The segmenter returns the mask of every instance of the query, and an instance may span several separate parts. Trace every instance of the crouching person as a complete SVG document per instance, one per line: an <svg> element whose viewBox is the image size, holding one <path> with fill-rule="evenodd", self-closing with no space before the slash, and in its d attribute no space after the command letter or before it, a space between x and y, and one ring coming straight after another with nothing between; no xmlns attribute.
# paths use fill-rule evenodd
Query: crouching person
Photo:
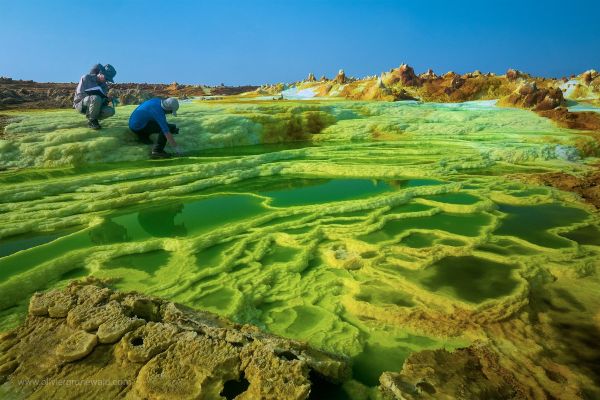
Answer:
<svg viewBox="0 0 600 400"><path fill-rule="evenodd" d="M149 144L153 143L148 136L157 132L158 135L157 140L152 149L150 157L154 159L171 157L171 154L164 151L167 141L178 156L183 154L182 153L173 137L174 134L178 134L179 130L174 124L169 124L166 119L166 114L171 114L175 117L179 106L177 98L166 98L168 99L153 98L142 103L134 110L129 119L129 127L138 137L141 142Z"/></svg>
<svg viewBox="0 0 600 400"><path fill-rule="evenodd" d="M103 66L98 64L93 67L89 73L81 77L75 93L73 106L79 112L85 114L88 120L88 126L93 129L102 129L98 121L113 116L115 112L114 108L109 106L111 100L108 96L108 87L106 82L112 82L117 71L109 64Z"/></svg>

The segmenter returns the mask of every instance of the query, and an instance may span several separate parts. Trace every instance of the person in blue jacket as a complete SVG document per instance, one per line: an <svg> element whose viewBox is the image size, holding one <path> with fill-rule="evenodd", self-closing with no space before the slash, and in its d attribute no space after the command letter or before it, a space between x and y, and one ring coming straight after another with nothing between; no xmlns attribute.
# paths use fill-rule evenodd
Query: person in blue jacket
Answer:
<svg viewBox="0 0 600 400"><path fill-rule="evenodd" d="M139 105L133 112L129 119L129 129L134 132L142 143L153 144L149 137L151 134L158 133L158 137L151 152L151 158L168 158L172 155L164 151L167 141L177 154L177 155L183 155L172 135L179 133L179 130L175 124L169 124L166 119L166 114L172 114L174 117L179 107L178 99L172 97L167 99L153 98L148 100Z"/></svg>

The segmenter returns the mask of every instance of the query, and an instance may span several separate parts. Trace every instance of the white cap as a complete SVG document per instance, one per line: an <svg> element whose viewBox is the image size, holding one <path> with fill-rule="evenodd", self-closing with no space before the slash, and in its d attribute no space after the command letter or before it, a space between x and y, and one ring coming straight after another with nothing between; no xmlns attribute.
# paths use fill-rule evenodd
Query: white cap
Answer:
<svg viewBox="0 0 600 400"><path fill-rule="evenodd" d="M172 97L169 97L169 98L161 100L161 106L164 110L168 111L172 111L172 115L176 117L176 112L179 108L179 104L177 99Z"/></svg>

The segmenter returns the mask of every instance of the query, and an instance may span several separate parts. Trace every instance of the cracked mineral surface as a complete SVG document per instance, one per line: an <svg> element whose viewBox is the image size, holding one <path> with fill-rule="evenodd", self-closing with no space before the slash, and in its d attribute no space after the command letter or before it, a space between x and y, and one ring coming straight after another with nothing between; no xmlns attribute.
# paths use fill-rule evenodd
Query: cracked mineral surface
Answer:
<svg viewBox="0 0 600 400"><path fill-rule="evenodd" d="M54 398L58 399L75 398L187 399L192 398L214 399L223 398L252 399L306 399L309 394L318 395L320 388L312 385L317 376L331 385L340 384L350 377L348 359L315 350L302 343L267 334L250 325L233 324L211 313L196 311L163 300L134 293L115 292L96 282L88 283L74 282L62 291L37 292L30 301L28 318L22 326L0 336L0 395L4 398ZM52 313L59 306L64 313Z"/></svg>

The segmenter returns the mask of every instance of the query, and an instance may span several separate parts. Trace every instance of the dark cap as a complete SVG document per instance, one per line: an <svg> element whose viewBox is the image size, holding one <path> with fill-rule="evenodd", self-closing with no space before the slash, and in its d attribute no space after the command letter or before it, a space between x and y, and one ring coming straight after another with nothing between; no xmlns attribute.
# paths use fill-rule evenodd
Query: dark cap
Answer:
<svg viewBox="0 0 600 400"><path fill-rule="evenodd" d="M102 72L105 76L106 80L110 82L114 82L114 76L116 75L116 71L114 67L112 65L108 64L107 64L102 67Z"/></svg>

